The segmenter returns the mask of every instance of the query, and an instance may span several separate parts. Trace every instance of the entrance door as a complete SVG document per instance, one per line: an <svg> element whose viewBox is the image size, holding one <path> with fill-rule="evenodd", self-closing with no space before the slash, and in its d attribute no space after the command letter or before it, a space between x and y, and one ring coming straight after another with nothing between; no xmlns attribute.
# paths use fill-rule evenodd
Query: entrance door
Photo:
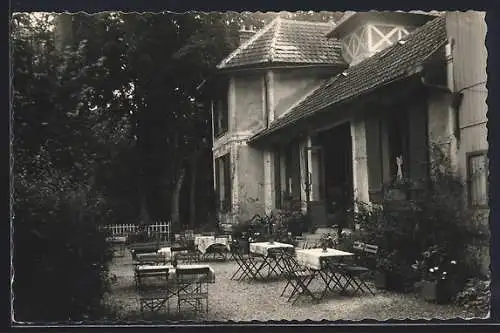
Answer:
<svg viewBox="0 0 500 333"><path fill-rule="evenodd" d="M308 211L313 223L320 226L323 226L327 224L327 215L325 203L325 189L324 185L325 181L324 166L324 157L323 148L320 146L305 147L305 184L306 200Z"/></svg>

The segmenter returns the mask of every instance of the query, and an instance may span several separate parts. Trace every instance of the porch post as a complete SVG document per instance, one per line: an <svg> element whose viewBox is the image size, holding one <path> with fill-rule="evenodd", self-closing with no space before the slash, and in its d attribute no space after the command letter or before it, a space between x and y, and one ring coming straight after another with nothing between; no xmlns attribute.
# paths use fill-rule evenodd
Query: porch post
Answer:
<svg viewBox="0 0 500 333"><path fill-rule="evenodd" d="M357 202L369 203L369 194L368 171L366 143L366 136L365 119L352 119L351 124L352 150L353 179L354 209L357 210Z"/></svg>
<svg viewBox="0 0 500 333"><path fill-rule="evenodd" d="M307 211L307 200L306 181L308 176L306 168L307 163L305 159L309 159L309 154L305 154L305 148L311 145L311 140L310 136L306 136L305 140L301 141L299 145L300 167L300 179L301 201L301 207L303 212L306 213Z"/></svg>
<svg viewBox="0 0 500 333"><path fill-rule="evenodd" d="M272 153L270 150L266 150L263 152L264 156L264 203L265 213L268 214L272 212L273 206L274 191L273 180L273 162Z"/></svg>

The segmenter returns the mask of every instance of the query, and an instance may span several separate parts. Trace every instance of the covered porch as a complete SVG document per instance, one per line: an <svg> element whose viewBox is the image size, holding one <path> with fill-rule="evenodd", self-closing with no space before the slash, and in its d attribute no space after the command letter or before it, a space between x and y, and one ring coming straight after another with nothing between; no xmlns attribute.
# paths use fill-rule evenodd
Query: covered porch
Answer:
<svg viewBox="0 0 500 333"><path fill-rule="evenodd" d="M398 177L419 180L427 176L428 170L428 114L430 94L428 88L424 87L419 76L412 76L382 87L356 99L328 107L306 118L298 120L279 129L253 138L250 143L272 153L270 168L274 209L300 209L308 214L316 226L339 225L345 227L353 227L350 214L359 202L367 203L376 202L381 198L384 187Z"/></svg>

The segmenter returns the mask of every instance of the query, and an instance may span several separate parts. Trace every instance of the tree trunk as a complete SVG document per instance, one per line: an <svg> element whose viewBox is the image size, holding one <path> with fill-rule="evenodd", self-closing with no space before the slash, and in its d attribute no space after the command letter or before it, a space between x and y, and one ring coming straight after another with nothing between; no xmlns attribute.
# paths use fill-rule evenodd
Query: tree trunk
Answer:
<svg viewBox="0 0 500 333"><path fill-rule="evenodd" d="M191 169L190 196L190 222L189 224L191 229L194 229L195 225L196 217L196 189L197 167L198 155L196 152L191 159Z"/></svg>
<svg viewBox="0 0 500 333"><path fill-rule="evenodd" d="M139 185L140 210L140 225L142 226L149 225L151 221L150 222L150 218L147 203L146 192L144 189L144 182L143 179ZM138 176L142 178L142 175Z"/></svg>
<svg viewBox="0 0 500 333"><path fill-rule="evenodd" d="M185 170L186 169L182 168L181 169L178 176L172 196L171 203L171 216L172 226L176 227L180 225L180 210L179 208L180 194L184 180L185 174Z"/></svg>

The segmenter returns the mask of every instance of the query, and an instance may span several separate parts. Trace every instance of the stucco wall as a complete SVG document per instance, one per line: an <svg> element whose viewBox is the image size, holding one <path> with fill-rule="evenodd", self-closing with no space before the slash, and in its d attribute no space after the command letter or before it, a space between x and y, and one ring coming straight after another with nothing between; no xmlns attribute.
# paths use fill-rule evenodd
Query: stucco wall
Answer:
<svg viewBox="0 0 500 333"><path fill-rule="evenodd" d="M428 128L429 144L442 145L444 149L448 149L449 153L449 144L451 140L452 133L450 113L451 97L449 93L430 88L428 95Z"/></svg>
<svg viewBox="0 0 500 333"><path fill-rule="evenodd" d="M244 76L234 76L234 104L231 112L231 131L235 132L256 130L264 127L264 108L265 104L264 93L264 74L252 75L247 74Z"/></svg>
<svg viewBox="0 0 500 333"><path fill-rule="evenodd" d="M283 115L289 108L319 85L321 81L315 74L303 71L283 70L275 70L273 73L273 93L274 115L274 119L275 119Z"/></svg>
<svg viewBox="0 0 500 333"><path fill-rule="evenodd" d="M486 33L485 12L469 11L467 12L448 12L446 21L448 37L454 40L453 50L454 90L463 93L463 99L459 111L459 122L460 134L457 157L458 163L458 169L465 180L467 173L467 153L488 150L487 131L487 106L486 102L487 94L486 82L487 78L486 66L487 56L487 50L485 46ZM484 244L477 244L470 249L481 263L484 273L489 269L489 243L485 242ZM483 218L478 221L486 228L489 222L487 210L482 210Z"/></svg>
<svg viewBox="0 0 500 333"><path fill-rule="evenodd" d="M254 214L262 214L264 211L264 169L263 152L245 144L243 144L236 147L236 152L237 166L236 168L237 176L240 181L238 185L234 190L238 192L238 201L236 209L239 219L243 220L251 218Z"/></svg>

